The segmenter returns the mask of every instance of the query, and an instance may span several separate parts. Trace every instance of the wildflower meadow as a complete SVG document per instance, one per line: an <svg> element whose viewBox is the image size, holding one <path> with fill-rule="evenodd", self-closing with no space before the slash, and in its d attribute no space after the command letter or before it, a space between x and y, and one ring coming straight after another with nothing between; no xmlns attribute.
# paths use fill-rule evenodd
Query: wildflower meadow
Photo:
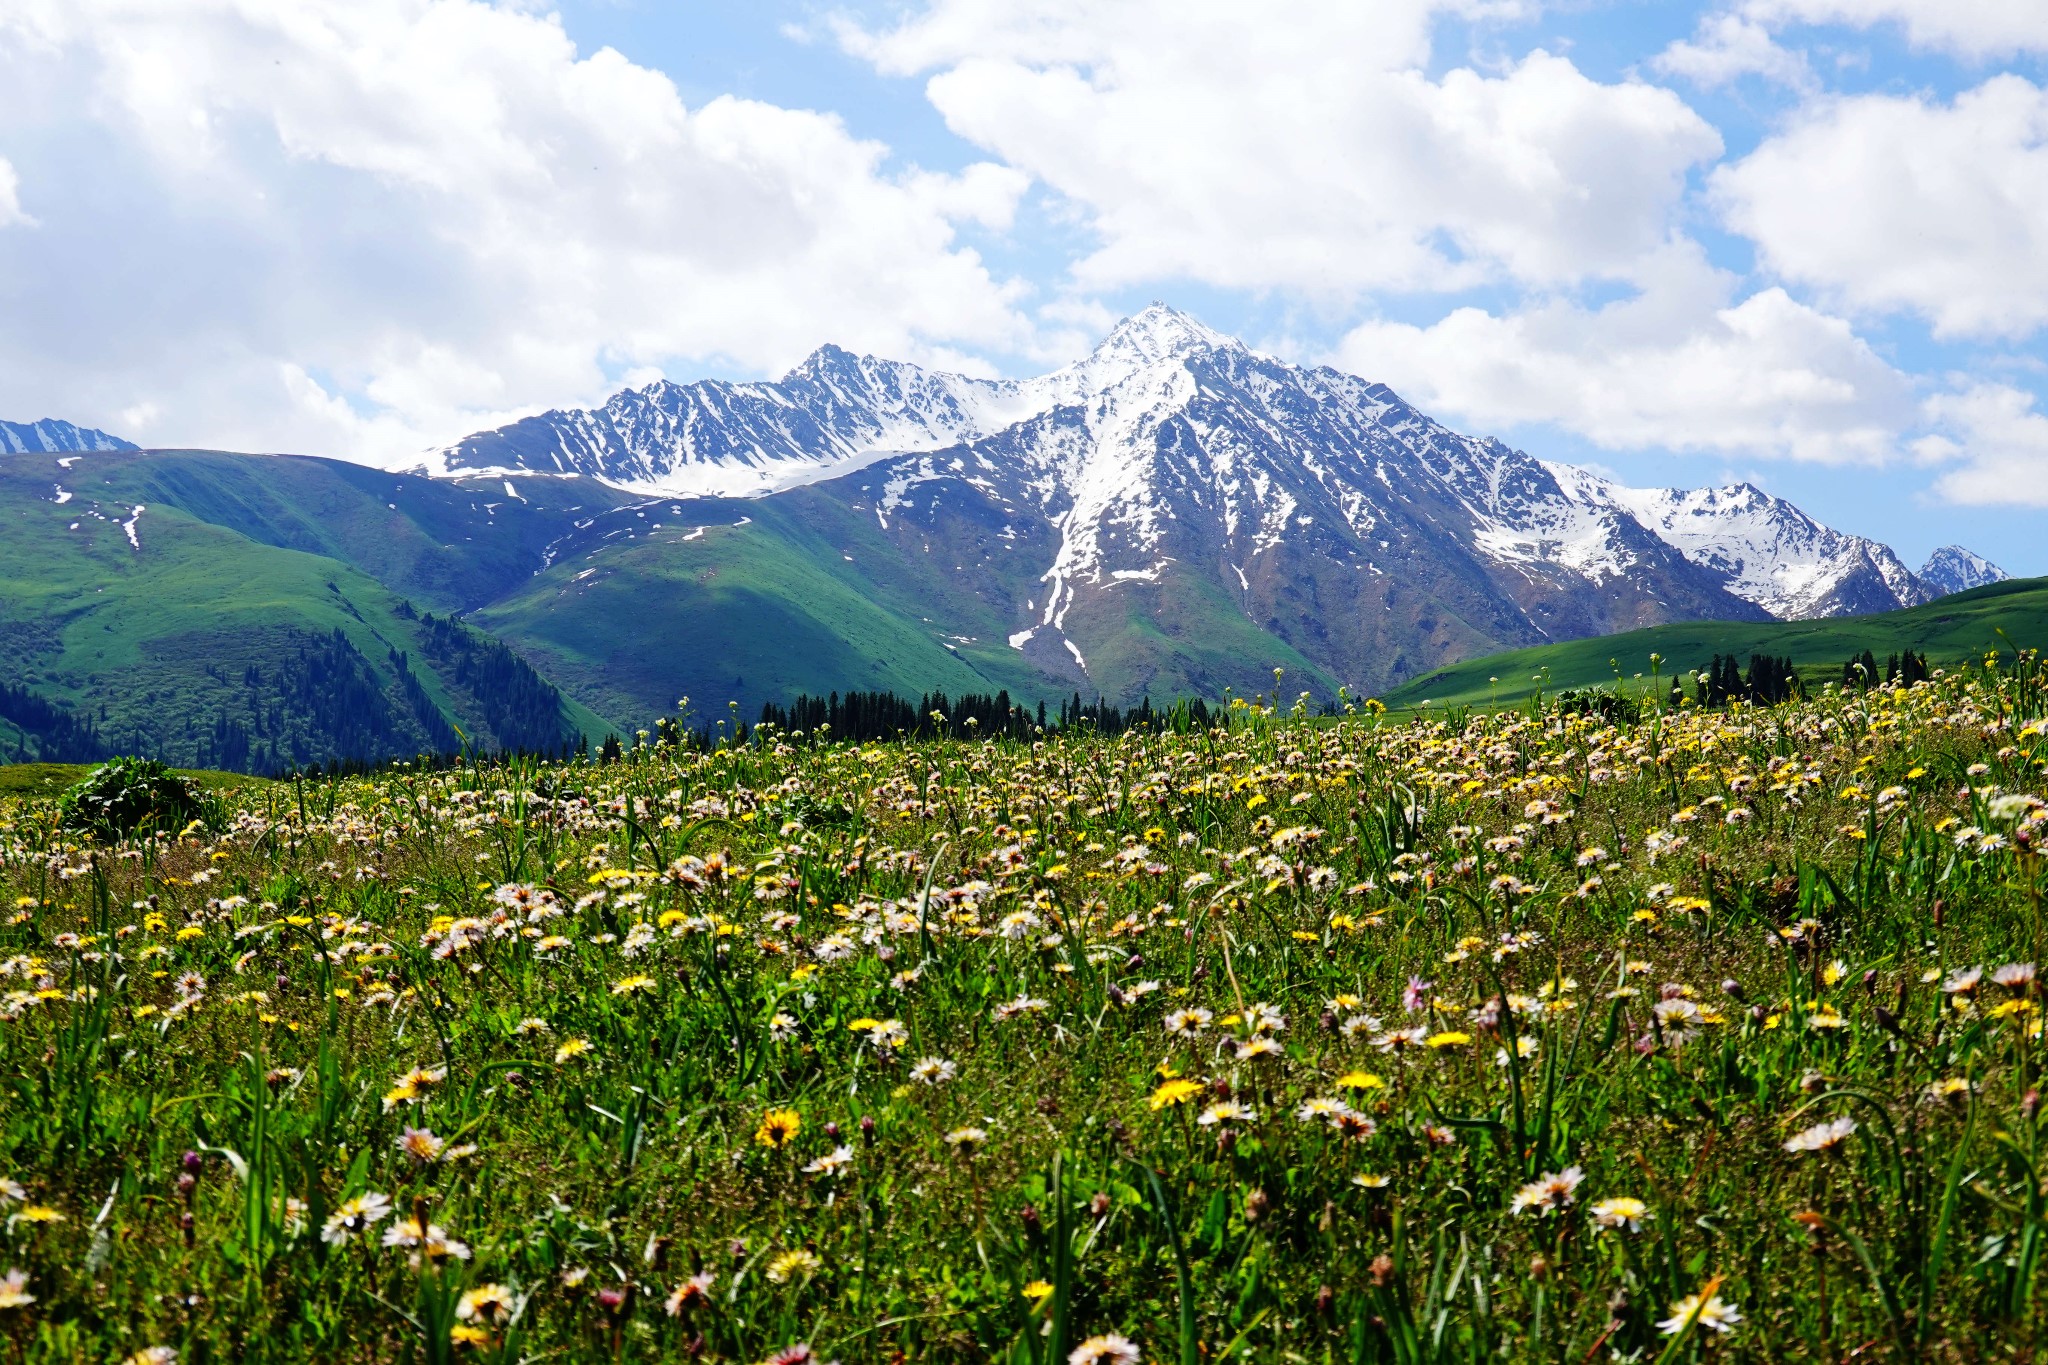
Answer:
<svg viewBox="0 0 2048 1365"><path fill-rule="evenodd" d="M1913 682L1762 706L1642 700L1403 716L1362 704L1335 718L1242 701L1200 725L1182 709L1126 731L852 743L766 726L725 744L640 743L613 761L402 766L371 777L247 784L177 827L95 836L39 797L0 810L0 1358L31 1360L642 1360L895 1362L1993 1361L2037 1359L2044 1324L2041 1009L2048 669L2010 654Z"/></svg>

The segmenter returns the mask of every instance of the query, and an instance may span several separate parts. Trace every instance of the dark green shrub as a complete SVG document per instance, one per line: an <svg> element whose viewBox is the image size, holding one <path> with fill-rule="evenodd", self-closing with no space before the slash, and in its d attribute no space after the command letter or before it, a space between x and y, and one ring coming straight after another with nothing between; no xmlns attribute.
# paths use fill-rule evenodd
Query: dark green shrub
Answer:
<svg viewBox="0 0 2048 1365"><path fill-rule="evenodd" d="M1611 691L1595 688L1562 691L1555 699L1555 705L1561 714L1597 717L1610 724L1628 725L1640 720L1644 710L1643 703L1637 698Z"/></svg>
<svg viewBox="0 0 2048 1365"><path fill-rule="evenodd" d="M99 767L68 790L60 800L61 825L109 842L142 831L175 833L196 819L208 819L213 804L197 787L159 761L120 756Z"/></svg>

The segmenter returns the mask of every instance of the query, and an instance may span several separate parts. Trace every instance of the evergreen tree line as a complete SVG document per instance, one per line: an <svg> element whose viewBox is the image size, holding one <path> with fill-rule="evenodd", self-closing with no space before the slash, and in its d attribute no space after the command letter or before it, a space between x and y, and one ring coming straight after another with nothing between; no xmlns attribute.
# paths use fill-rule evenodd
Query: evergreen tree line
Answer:
<svg viewBox="0 0 2048 1365"><path fill-rule="evenodd" d="M832 693L822 698L802 694L787 706L764 703L759 721L784 733L822 734L830 739L862 742L910 737L997 738L1028 740L1037 734L1085 730L1112 736L1133 728L1155 728L1171 722L1205 728L1213 722L1210 708L1198 698L1169 713L1156 712L1147 696L1134 708L1118 708L1099 697L1089 703L1077 692L1051 713L1042 699L1033 709L1014 701L1005 689L993 695L968 693L950 699L942 692L921 695L915 702L888 691ZM744 726L738 740L747 738Z"/></svg>
<svg viewBox="0 0 2048 1365"><path fill-rule="evenodd" d="M396 705L368 660L337 626L328 636L311 639L268 666L248 664L240 680L239 705L222 703L210 732L202 732L192 761L197 766L272 774L336 760L372 761L391 754L456 748L460 742L396 653L390 658L398 672Z"/></svg>
<svg viewBox="0 0 2048 1365"><path fill-rule="evenodd" d="M1907 686L1930 679L1932 675L1926 655L1909 649L1889 655L1881 673L1873 653L1868 650L1842 664L1842 680L1845 690L1859 690L1899 682Z"/></svg>
<svg viewBox="0 0 2048 1365"><path fill-rule="evenodd" d="M559 756L569 752L559 692L501 643L444 618L420 617L420 647L469 714L485 718L478 732L464 738L442 713L405 652L391 648L386 657L395 679L389 687L340 628L267 666L249 664L240 681L240 705L222 705L211 727L195 735L194 765L273 774L314 771L330 773L371 770L404 755L455 757L465 751Z"/></svg>
<svg viewBox="0 0 2048 1365"><path fill-rule="evenodd" d="M485 718L493 748L510 751L541 752L561 746L565 729L561 693L499 639L465 627L451 618L438 618L428 613L421 618L421 650L436 666L437 673L470 700L469 712Z"/></svg>
<svg viewBox="0 0 2048 1365"><path fill-rule="evenodd" d="M1754 654L1750 658L1747 674L1742 671L1736 656L1716 653L1696 682L1696 700L1702 705L1719 705L1734 700L1757 704L1777 704L1801 695L1802 689L1791 658Z"/></svg>
<svg viewBox="0 0 2048 1365"><path fill-rule="evenodd" d="M95 722L66 706L33 693L23 686L0 683L0 721L5 721L17 732L11 759L16 762L91 762L110 756Z"/></svg>

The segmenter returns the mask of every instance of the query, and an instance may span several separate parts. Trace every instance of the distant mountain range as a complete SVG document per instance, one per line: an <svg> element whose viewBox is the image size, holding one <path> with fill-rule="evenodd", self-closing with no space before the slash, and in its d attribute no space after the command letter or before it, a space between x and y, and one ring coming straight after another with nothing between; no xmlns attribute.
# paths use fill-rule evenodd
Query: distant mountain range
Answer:
<svg viewBox="0 0 2048 1365"><path fill-rule="evenodd" d="M1944 547L1916 575L1884 544L1833 530L1749 484L1689 491L1628 489L1589 472L1448 432L1384 388L1326 369L1300 369L1264 358L1160 304L1121 323L1088 359L1036 380L982 381L824 347L777 383L657 383L621 393L597 411L554 411L462 440L433 457L432 472L577 474L650 495L751 497L827 480L901 456L998 451L981 475L1036 480L1041 508L1061 503L1060 592L1080 562L1086 575L1149 572L1148 562L1099 567L1103 522L1149 506L1178 521L1177 499L1231 506L1223 541L1207 548L1235 564L1261 552L1254 526L1284 524L1281 503L1317 504L1342 537L1428 539L1388 502L1439 503L1447 521L1422 514L1491 574L1508 565L1563 569L1598 589L1616 578L1648 576L1651 598L1667 590L1679 608L1704 588L1698 575L1672 574L1668 555L1644 543L1642 531L1705 573L1707 583L1782 620L1889 610L2003 578L2003 571L1962 547ZM944 478L943 463L894 463L883 477L906 488ZM1106 498L1076 495L1110 469L1137 477ZM1157 458L1163 440L1187 444L1199 468L1174 469ZM1165 541L1140 533L1130 542L1139 559ZM1259 486L1243 487L1237 457L1249 454Z"/></svg>
<svg viewBox="0 0 2048 1365"><path fill-rule="evenodd" d="M332 559L418 609L452 614L497 637L592 714L638 725L688 695L700 711L739 701L744 716L800 690L997 691L1028 699L1078 692L1115 701L1268 689L1279 666L1288 690L1380 692L1445 664L1500 650L1684 621L1816 618L1897 609L2005 576L1976 554L1948 546L1915 573L1883 544L1831 529L1750 485L1690 491L1636 489L1441 426L1383 386L1330 368L1286 365L1158 304L1121 323L1087 358L1038 379L988 382L824 347L778 382L657 384L619 394L598 410L549 412L454 443L407 476L314 459L117 450L108 436L51 423L1 429L93 453L37 467L26 452L0 464L0 515L90 531L73 493L119 528L182 517L258 545ZM81 636L67 624L48 675L61 678ZM153 545L145 529L125 569L145 572ZM67 693L80 700L112 689L80 674Z"/></svg>
<svg viewBox="0 0 2048 1365"><path fill-rule="evenodd" d="M46 419L35 423L19 423L0 421L0 453L53 453L99 451L132 451L138 449L136 445L98 430L79 427L70 422Z"/></svg>
<svg viewBox="0 0 2048 1365"><path fill-rule="evenodd" d="M1977 555L1951 547L1916 575L1884 544L1836 531L1748 484L1694 491L1640 490L1444 428L1381 386L1328 368L1298 368L1258 354L1172 309L1156 305L1125 321L1086 359L1038 379L986 382L824 347L776 383L656 383L590 411L551 412L456 443L430 461L432 472L573 475L649 496L760 498L870 517L889 548L864 574L897 582L903 563L932 562L983 610L945 635L960 647L1000 639L1048 681L1130 697L1143 690L1206 689L1260 675L1253 659L1304 665L1309 680L1375 688L1484 650L1690 619L1792 619L1897 609L2004 575Z"/></svg>

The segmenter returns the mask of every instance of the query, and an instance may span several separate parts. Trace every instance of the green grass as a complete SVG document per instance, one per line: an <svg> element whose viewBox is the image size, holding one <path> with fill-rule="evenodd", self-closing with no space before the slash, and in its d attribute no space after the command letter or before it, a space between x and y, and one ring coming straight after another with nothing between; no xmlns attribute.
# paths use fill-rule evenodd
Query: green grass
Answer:
<svg viewBox="0 0 2048 1365"><path fill-rule="evenodd" d="M1732 714L1694 707L1617 724L1556 711L1311 722L1243 708L1210 733L830 746L759 732L746 748L636 750L618 764L519 764L228 789L220 827L118 848L80 844L54 827L51 797L0 799L0 1348L22 1360L120 1360L161 1347L185 1360L1079 1362L1193 1362L1990 1362L2033 1358L2048 1292L2039 983L2016 964L2048 962L2046 670L2036 663Z"/></svg>
<svg viewBox="0 0 2048 1365"><path fill-rule="evenodd" d="M95 764L28 763L24 764L0 764L0 797L56 797L87 775ZM266 779L246 774L206 770L181 769L176 771L205 790L223 792L265 783Z"/></svg>
<svg viewBox="0 0 2048 1365"><path fill-rule="evenodd" d="M1882 664L1887 655L1910 647L1939 665L1975 662L1987 652L2048 645L2048 579L2014 580L1947 597L1919 607L1871 616L1775 623L1684 623L1495 654L1431 672L1385 695L1389 706L1518 704L1534 691L1636 684L1651 676L1650 654L1663 657L1657 668L1666 679L1706 666L1714 654L1735 655L1746 669L1751 654L1789 655L1810 681L1839 680L1841 664L1868 649Z"/></svg>

